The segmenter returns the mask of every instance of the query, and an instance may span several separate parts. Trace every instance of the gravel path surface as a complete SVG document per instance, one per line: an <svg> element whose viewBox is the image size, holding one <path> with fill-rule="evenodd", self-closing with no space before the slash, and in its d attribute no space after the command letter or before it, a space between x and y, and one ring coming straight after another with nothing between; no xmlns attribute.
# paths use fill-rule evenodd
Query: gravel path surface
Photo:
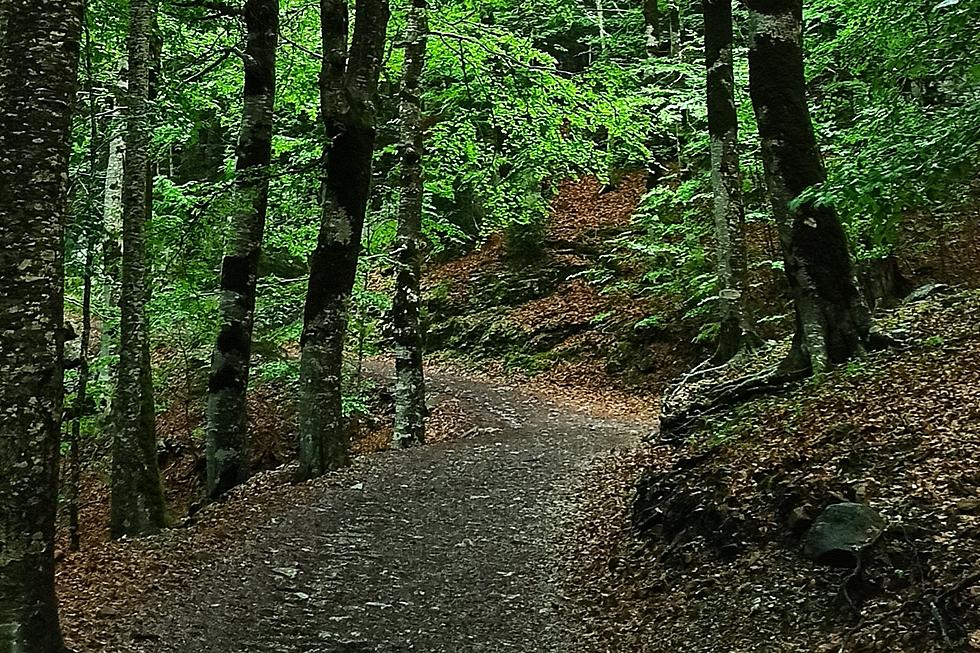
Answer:
<svg viewBox="0 0 980 653"><path fill-rule="evenodd" d="M558 558L566 523L581 492L579 473L614 448L635 442L645 427L597 418L536 398L516 387L502 387L438 376L429 380L434 402L457 400L474 416L479 428L463 439L403 452L391 452L364 457L342 475L343 484L318 491L311 503L294 506L241 542L234 542L176 597L147 601L137 632L126 650L151 651L326 653L331 652L540 652L575 651L579 634L561 596Z"/></svg>

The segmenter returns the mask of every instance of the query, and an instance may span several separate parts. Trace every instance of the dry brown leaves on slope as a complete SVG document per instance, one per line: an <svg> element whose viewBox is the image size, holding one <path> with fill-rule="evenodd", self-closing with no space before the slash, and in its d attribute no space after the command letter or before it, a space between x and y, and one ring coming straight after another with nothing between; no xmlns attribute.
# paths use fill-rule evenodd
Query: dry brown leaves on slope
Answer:
<svg viewBox="0 0 980 653"><path fill-rule="evenodd" d="M572 566L582 610L593 625L596 650L665 652L671 651L928 652L980 647L980 419L980 293L973 291L906 307L884 322L906 328L908 348L882 352L806 385L789 396L759 399L699 432L692 443L676 450L653 448L629 453L610 464L595 485L601 489L587 507ZM887 517L891 526L860 574L820 567L801 558L795 520L811 518L826 504L847 500L867 503ZM638 537L631 528L633 487L643 471L651 473L652 485L665 493L647 537Z"/></svg>
<svg viewBox="0 0 980 653"><path fill-rule="evenodd" d="M277 470L257 474L246 484L235 489L220 504L212 504L188 522L188 527L167 530L158 535L134 540L126 539L100 544L66 556L57 569L57 583L66 642L74 649L91 652L110 650L110 642L140 638L139 614L133 608L163 594L179 595L183 584L193 579L229 546L242 547L253 528L305 502L321 488L336 482L336 474L296 486L289 483L295 468L285 467Z"/></svg>
<svg viewBox="0 0 980 653"><path fill-rule="evenodd" d="M612 228L621 228L629 225L633 213L646 191L646 171L635 171L623 174L612 186L604 188L597 178L589 176L561 181L551 205L552 217L547 236L558 241L576 242L593 237Z"/></svg>

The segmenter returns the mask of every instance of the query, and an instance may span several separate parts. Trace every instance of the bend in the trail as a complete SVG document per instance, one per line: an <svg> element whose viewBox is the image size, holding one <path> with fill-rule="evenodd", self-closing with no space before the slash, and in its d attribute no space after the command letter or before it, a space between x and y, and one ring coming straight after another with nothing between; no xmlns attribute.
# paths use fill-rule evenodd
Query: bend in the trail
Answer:
<svg viewBox="0 0 980 653"><path fill-rule="evenodd" d="M465 406L479 426L463 439L401 452L388 452L367 457L342 475L342 482L317 491L309 503L295 506L261 526L241 543L234 542L177 595L148 600L139 618L139 627L116 650L154 651L275 652L407 651L444 652L481 651L571 651L580 634L562 599L559 554L576 499L583 491L579 474L599 456L638 439L645 426L599 418L546 401L516 386L500 386L436 374L428 381L435 402L454 400Z"/></svg>

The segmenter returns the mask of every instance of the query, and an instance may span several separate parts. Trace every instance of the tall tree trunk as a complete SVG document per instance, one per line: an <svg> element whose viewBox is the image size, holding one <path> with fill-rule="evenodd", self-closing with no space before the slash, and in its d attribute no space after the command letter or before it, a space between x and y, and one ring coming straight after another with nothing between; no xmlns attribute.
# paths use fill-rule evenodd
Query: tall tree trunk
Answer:
<svg viewBox="0 0 980 653"><path fill-rule="evenodd" d="M114 432L111 489L111 533L113 537L146 534L159 530L164 525L165 507L157 460L153 395L149 350L149 325L146 310L150 295L145 254L145 229L151 203L149 178L150 110L151 41L155 10L154 0L131 0L128 43L129 77L126 107L126 152L123 189L123 241L121 286L120 351L113 411Z"/></svg>
<svg viewBox="0 0 980 653"><path fill-rule="evenodd" d="M400 103L401 142L401 191L398 228L394 254L398 266L393 306L396 380L394 397L395 409L393 444L395 448L406 448L424 441L426 409L423 364L423 350L424 338L420 317L421 291L420 287L421 265L420 237L423 193L422 162L424 143L420 90L420 80L424 68L427 40L426 0L412 0L407 19L405 57Z"/></svg>
<svg viewBox="0 0 980 653"><path fill-rule="evenodd" d="M673 58L679 58L681 53L682 37L681 32L682 28L681 5L677 0L669 0L668 9L670 56Z"/></svg>
<svg viewBox="0 0 980 653"><path fill-rule="evenodd" d="M68 511L69 515L69 550L77 552L80 548L79 500L80 496L80 442L82 421L88 410L88 385L90 369L88 359L91 336L92 265L93 259L91 242L87 246L85 265L83 276L82 328L79 351L79 372L73 417L70 434L69 451Z"/></svg>
<svg viewBox="0 0 980 653"><path fill-rule="evenodd" d="M82 20L82 0L34 1L0 0L0 217L0 387L0 645L0 652L60 653L65 650L60 632L54 583L54 542L59 450L63 404L63 329L64 233L67 209L67 179L71 140L71 109L74 98Z"/></svg>
<svg viewBox="0 0 980 653"><path fill-rule="evenodd" d="M80 547L79 503L80 499L80 442L83 417L88 414L89 352L91 333L92 276L95 248L94 244L96 231L93 218L96 214L91 195L86 213L81 219L86 244L83 274L82 325L78 362L79 373L69 440L68 465L69 474L67 491L69 523L69 551L78 551ZM98 172L98 109L94 89L93 44L90 26L91 17L86 4L84 19L86 85L88 93L89 142L88 146L89 182L94 188Z"/></svg>
<svg viewBox="0 0 980 653"><path fill-rule="evenodd" d="M707 103L711 158L711 174L714 202L714 219L719 297L720 334L713 362L722 363L731 359L754 335L746 306L747 284L744 214L738 147L738 119L734 91L732 0L703 0L707 77Z"/></svg>
<svg viewBox="0 0 980 653"><path fill-rule="evenodd" d="M386 0L356 0L355 24L349 55L347 51L347 9L346 0L320 0L323 43L323 58L320 82L321 114L326 136L322 175L323 204L317 244L310 261L310 276L301 342L299 414L300 476L314 477L347 463L349 444L342 416L342 359L347 320L347 309L356 274L365 213L370 190L372 160L375 138L375 99L389 14Z"/></svg>
<svg viewBox="0 0 980 653"><path fill-rule="evenodd" d="M658 76L654 60L665 55L662 37L662 24L659 0L643 0L642 6L645 30L645 52L647 59L642 83L649 88L658 85ZM646 142L650 157L646 165L647 171L646 186L648 190L654 188L659 182L665 171L660 161L661 155L659 137L655 136L655 131L652 126Z"/></svg>
<svg viewBox="0 0 980 653"><path fill-rule="evenodd" d="M125 153L125 119L123 111L127 89L126 68L123 64L119 71L118 85L115 94L115 111L110 124L111 138L109 144L103 200L103 212L104 238L102 248L102 266L101 293L104 315L100 337L100 357L108 357L118 351L118 319L117 314L120 292L120 262L122 251L123 180ZM102 367L99 377L102 382L111 384L115 378L111 366Z"/></svg>
<svg viewBox="0 0 980 653"><path fill-rule="evenodd" d="M258 266L267 211L269 181L268 168L271 161L279 13L279 0L247 0L244 9L247 37L244 60L244 105L237 152L237 190L236 211L229 219L229 234L221 271L220 328L212 358L207 415L207 487L209 496L216 498L245 479L247 472L247 392Z"/></svg>
<svg viewBox="0 0 980 653"><path fill-rule="evenodd" d="M855 278L844 232L834 208L825 204L796 200L808 189L826 180L826 173L816 142L806 98L802 44L802 0L744 0L750 12L753 30L749 53L751 95L758 123L769 193L780 236L786 272L794 299L797 329L793 353L786 363L819 371L849 359L863 350L869 331L869 313Z"/></svg>

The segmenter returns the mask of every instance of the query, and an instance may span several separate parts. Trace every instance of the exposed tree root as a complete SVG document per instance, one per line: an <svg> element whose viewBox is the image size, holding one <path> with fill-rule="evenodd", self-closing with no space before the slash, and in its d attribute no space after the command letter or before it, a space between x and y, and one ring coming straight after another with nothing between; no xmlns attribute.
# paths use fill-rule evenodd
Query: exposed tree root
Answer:
<svg viewBox="0 0 980 653"><path fill-rule="evenodd" d="M665 411L661 419L658 439L663 442L682 442L692 428L705 418L735 404L755 396L782 391L792 384L809 376L811 372L809 367L788 367L785 363L761 372L711 386L702 391L684 408L676 412ZM690 382L686 376L668 396L676 397L680 388Z"/></svg>

